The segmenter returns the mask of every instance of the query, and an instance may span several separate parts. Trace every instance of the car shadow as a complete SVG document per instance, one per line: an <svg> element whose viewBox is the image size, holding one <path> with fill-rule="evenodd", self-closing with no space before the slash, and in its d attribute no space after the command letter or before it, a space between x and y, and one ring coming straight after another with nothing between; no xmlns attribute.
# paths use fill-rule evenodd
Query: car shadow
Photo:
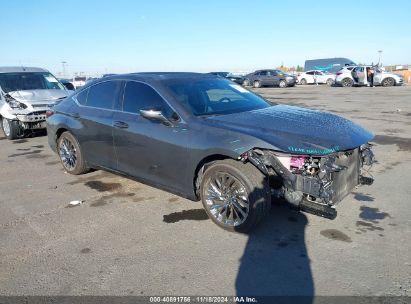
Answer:
<svg viewBox="0 0 411 304"><path fill-rule="evenodd" d="M275 202L269 213L259 226L249 233L249 237L241 260L236 280L236 292L237 296L257 297L259 303L312 303L314 292L314 287L309 258L307 252L305 243L304 230L308 222L306 217L303 213L290 209L289 205L284 202L280 203Z"/></svg>

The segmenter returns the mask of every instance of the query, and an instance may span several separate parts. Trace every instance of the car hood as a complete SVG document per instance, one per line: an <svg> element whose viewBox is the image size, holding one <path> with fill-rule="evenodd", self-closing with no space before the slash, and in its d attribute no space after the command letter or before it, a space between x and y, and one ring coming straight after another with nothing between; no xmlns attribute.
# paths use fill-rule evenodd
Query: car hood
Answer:
<svg viewBox="0 0 411 304"><path fill-rule="evenodd" d="M68 96L69 92L65 90L53 89L45 89L43 90L31 90L13 91L8 93L9 96L20 102L28 104L52 104L59 100Z"/></svg>
<svg viewBox="0 0 411 304"><path fill-rule="evenodd" d="M324 155L339 151L343 151L352 149L366 143L372 139L374 135L360 126L342 117L328 113L298 107L282 105L275 105L267 108L245 112L226 115L208 117L206 120L215 126L233 131L257 138L271 145L274 150L295 154Z"/></svg>
<svg viewBox="0 0 411 304"><path fill-rule="evenodd" d="M243 78L243 76L237 75L227 75L226 78L234 78L238 79Z"/></svg>

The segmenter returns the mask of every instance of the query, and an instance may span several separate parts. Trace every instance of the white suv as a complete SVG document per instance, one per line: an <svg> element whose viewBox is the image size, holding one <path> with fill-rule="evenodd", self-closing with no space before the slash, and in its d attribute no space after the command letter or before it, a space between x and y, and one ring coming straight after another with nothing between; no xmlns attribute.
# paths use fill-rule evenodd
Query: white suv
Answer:
<svg viewBox="0 0 411 304"><path fill-rule="evenodd" d="M370 84L367 78L367 73L370 68L374 69L373 85L386 87L391 86L397 86L402 85L404 81L402 76L392 73L384 71L380 68L374 66L368 65L362 66L353 66L345 67L338 71L336 74L335 84L345 87L360 86L366 86Z"/></svg>

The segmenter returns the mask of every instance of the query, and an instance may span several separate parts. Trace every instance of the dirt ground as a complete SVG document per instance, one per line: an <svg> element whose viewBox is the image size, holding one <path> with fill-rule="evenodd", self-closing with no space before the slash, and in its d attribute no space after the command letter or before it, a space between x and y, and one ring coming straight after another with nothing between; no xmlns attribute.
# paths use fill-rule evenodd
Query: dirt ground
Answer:
<svg viewBox="0 0 411 304"><path fill-rule="evenodd" d="M285 205L275 204L266 220L249 235L230 233L219 228L208 219L199 202L192 202L172 194L102 171L97 171L81 176L73 176L65 173L57 158L48 147L46 135L9 142L0 133L0 295L296 295L411 295L411 91L411 86L384 88L338 88L322 86L300 86L293 88L263 88L255 91L274 102L330 111L359 123L376 134L374 150L378 161L371 172L375 179L375 185L360 187L339 204L337 218L333 221L294 211ZM84 200L82 205L69 208L68 203L73 200Z"/></svg>

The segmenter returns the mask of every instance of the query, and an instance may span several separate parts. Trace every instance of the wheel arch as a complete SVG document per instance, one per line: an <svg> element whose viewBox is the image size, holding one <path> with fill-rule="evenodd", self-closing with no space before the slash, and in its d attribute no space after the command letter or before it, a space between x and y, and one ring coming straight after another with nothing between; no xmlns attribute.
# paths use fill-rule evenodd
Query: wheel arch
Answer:
<svg viewBox="0 0 411 304"><path fill-rule="evenodd" d="M62 127L58 128L55 134L55 137L56 143L60 137L64 132L69 131L66 127Z"/></svg>
<svg viewBox="0 0 411 304"><path fill-rule="evenodd" d="M214 162L220 160L231 159L236 160L232 157L224 154L213 154L205 157L198 163L195 170L194 175L193 181L194 193L198 200L200 196L199 191L202 178L204 172L206 168Z"/></svg>

